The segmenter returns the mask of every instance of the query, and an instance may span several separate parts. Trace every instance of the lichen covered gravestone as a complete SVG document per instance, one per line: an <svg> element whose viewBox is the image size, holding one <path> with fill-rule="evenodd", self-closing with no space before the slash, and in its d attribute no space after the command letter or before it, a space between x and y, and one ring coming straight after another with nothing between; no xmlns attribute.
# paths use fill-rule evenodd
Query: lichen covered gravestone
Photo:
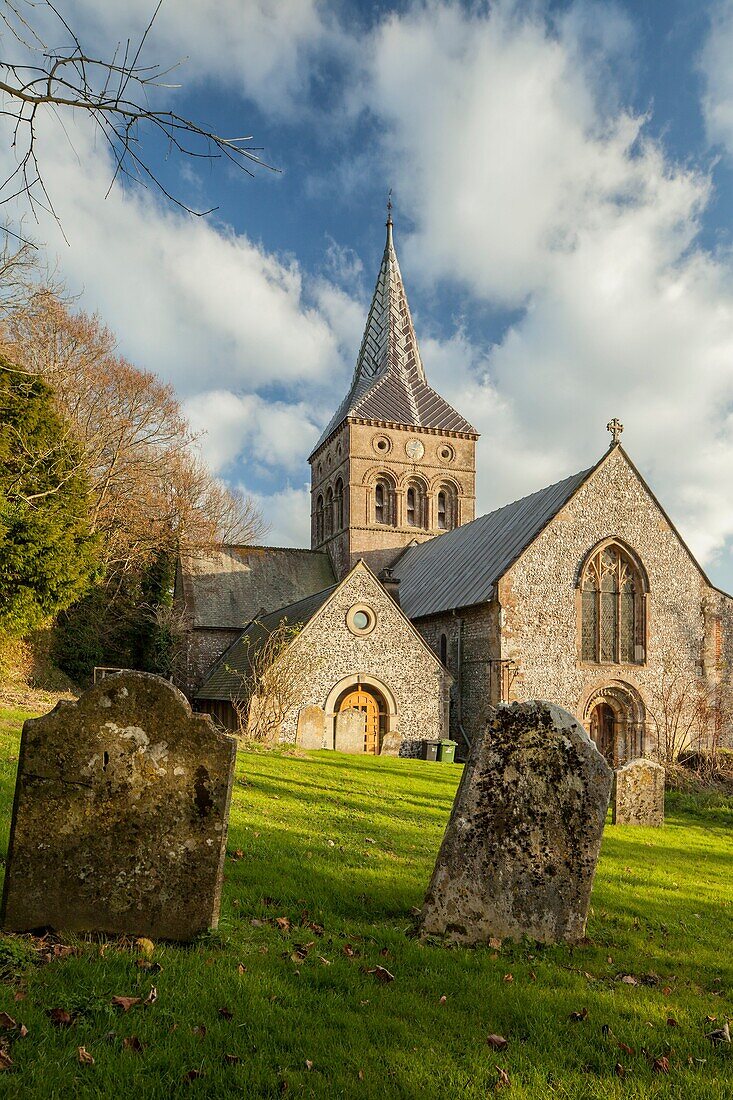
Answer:
<svg viewBox="0 0 733 1100"><path fill-rule="evenodd" d="M168 682L149 674L126 672L95 685L76 702L61 702L46 716L24 722L1 918L4 930L25 931L48 927L65 931L94 931L183 940L217 924L236 745L234 739L216 730L207 716L192 714L185 697Z"/></svg>
<svg viewBox="0 0 733 1100"><path fill-rule="evenodd" d="M298 716L296 742L299 747L305 750L320 749L324 748L325 716L323 709L317 705L307 705L301 709Z"/></svg>
<svg viewBox="0 0 733 1100"><path fill-rule="evenodd" d="M664 825L664 807L665 769L660 765L648 759L638 758L616 769L614 775L612 802L612 824L658 827Z"/></svg>
<svg viewBox="0 0 733 1100"><path fill-rule="evenodd" d="M592 885L611 788L612 771L580 724L566 710L545 702L502 704L493 711L484 734L475 739L466 765L421 914L420 935L436 934L458 943L475 944L499 939L578 942L584 935Z"/></svg>

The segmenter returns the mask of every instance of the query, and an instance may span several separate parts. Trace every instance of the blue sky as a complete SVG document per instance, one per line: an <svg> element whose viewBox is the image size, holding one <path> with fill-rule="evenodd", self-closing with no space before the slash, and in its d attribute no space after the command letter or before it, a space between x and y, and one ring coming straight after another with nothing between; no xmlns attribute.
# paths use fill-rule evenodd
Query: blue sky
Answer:
<svg viewBox="0 0 733 1100"><path fill-rule="evenodd" d="M715 582L733 590L733 179L733 0L619 0L615 2L367 3L302 0L205 0L183 4L165 0L147 48L148 61L186 59L165 101L223 133L251 133L280 173L258 172L252 180L224 167L184 161L147 147L166 184L195 205L220 207L205 222L182 215L148 192L119 189L104 199L110 168L106 153L80 120L64 119L69 140L50 119L45 170L69 243L48 222L34 229L88 310L100 310L129 359L173 382L201 439L202 454L221 477L258 497L277 544L306 544L308 537L307 453L349 383L382 250L386 191L392 186L398 251L429 380L479 427L479 508L482 512L593 463L607 446L606 421L618 415L627 426L623 442ZM74 0L63 7L89 46L102 50L143 29L152 8L148 0L117 6Z"/></svg>

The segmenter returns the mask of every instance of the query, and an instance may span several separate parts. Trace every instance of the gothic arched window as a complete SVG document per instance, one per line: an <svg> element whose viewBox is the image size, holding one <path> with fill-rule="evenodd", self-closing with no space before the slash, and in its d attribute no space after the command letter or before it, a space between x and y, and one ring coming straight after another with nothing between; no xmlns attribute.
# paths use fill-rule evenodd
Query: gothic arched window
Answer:
<svg viewBox="0 0 733 1100"><path fill-rule="evenodd" d="M442 485L437 495L437 527L441 530L451 530L457 525L457 504L455 492L451 486Z"/></svg>
<svg viewBox="0 0 733 1100"><path fill-rule="evenodd" d="M392 486L388 480L384 477L380 477L376 482L374 488L374 519L377 524L394 525L394 495Z"/></svg>
<svg viewBox="0 0 733 1100"><path fill-rule="evenodd" d="M623 548L613 543L604 545L593 553L584 566L581 577L581 660L596 663L643 663L645 659L645 598L646 584L640 568Z"/></svg>
<svg viewBox="0 0 733 1100"><path fill-rule="evenodd" d="M324 540L324 500L322 495L319 495L317 499L316 510L316 542L319 544Z"/></svg>
<svg viewBox="0 0 733 1100"><path fill-rule="evenodd" d="M343 530L344 524L344 488L342 478L336 480L335 491L335 526L337 531Z"/></svg>
<svg viewBox="0 0 733 1100"><path fill-rule="evenodd" d="M330 487L326 492L325 509L325 534L328 539L333 533L334 510L333 507L333 491Z"/></svg>

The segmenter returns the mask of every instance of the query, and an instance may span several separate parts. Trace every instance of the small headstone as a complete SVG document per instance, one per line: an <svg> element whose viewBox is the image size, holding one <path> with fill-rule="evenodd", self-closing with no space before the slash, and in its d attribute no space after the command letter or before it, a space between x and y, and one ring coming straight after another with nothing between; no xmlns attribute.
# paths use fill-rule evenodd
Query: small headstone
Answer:
<svg viewBox="0 0 733 1100"><path fill-rule="evenodd" d="M486 730L472 745L421 914L421 935L437 934L463 944L487 943L496 939L578 942L583 938L612 779L611 769L581 726L566 710L545 702L502 704L493 711Z"/></svg>
<svg viewBox="0 0 733 1100"><path fill-rule="evenodd" d="M388 732L383 735L380 750L380 755L399 756L402 740L400 734L396 732Z"/></svg>
<svg viewBox="0 0 733 1100"><path fill-rule="evenodd" d="M296 740L297 745L304 750L315 749L322 749L324 745L325 725L325 712L319 705L307 705L300 710L298 717Z"/></svg>
<svg viewBox="0 0 733 1100"><path fill-rule="evenodd" d="M353 708L337 712L335 726L335 749L340 752L356 754L365 752L366 714Z"/></svg>
<svg viewBox="0 0 733 1100"><path fill-rule="evenodd" d="M612 799L612 824L661 827L664 823L665 768L649 759L637 758L615 769Z"/></svg>
<svg viewBox="0 0 733 1100"><path fill-rule="evenodd" d="M143 673L125 672L97 683L76 702L61 702L46 716L24 722L0 922L5 930L26 931L49 927L62 931L92 931L185 941L218 923L229 806L236 753L235 739L215 729L208 716L193 714L184 696L164 679Z"/></svg>

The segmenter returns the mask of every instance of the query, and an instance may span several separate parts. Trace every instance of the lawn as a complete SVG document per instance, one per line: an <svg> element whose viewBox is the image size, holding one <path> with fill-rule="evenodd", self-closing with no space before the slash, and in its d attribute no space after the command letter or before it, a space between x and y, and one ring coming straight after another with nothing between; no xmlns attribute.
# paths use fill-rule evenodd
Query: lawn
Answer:
<svg viewBox="0 0 733 1100"><path fill-rule="evenodd" d="M417 1098L487 1098L509 1076L499 1094L512 1098L733 1098L733 1052L704 1037L733 1011L733 800L669 796L664 830L607 827L593 895L587 945L576 949L528 945L472 950L420 945L412 936L412 909L421 903L460 773L459 766L326 754L239 753L232 809L220 930L188 948L156 944L150 958L133 942L67 939L57 957L25 936L0 938L0 1006L19 1026L5 1033L14 1067L0 1074L0 1094L20 1097L137 1096ZM6 851L21 712L0 712L0 851ZM158 992L154 1003L123 1010L112 1005L114 995L147 998L153 985ZM507 1038L507 1048L497 1051L486 1043L489 1033ZM70 1014L69 1027L52 1020L54 1008ZM80 1046L94 1058L94 1065L79 1062ZM395 980L381 982L376 967L387 969Z"/></svg>

